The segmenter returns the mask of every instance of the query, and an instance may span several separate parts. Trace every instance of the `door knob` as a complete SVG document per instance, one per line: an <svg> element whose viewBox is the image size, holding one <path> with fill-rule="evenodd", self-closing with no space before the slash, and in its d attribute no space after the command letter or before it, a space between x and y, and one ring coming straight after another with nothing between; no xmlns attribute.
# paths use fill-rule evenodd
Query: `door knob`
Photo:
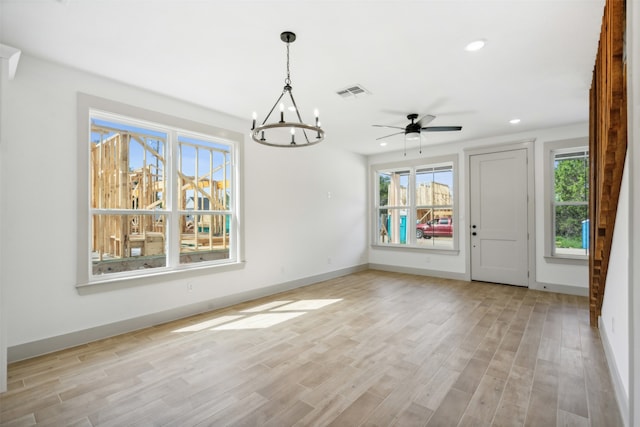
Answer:
<svg viewBox="0 0 640 427"><path fill-rule="evenodd" d="M476 232L472 232L472 235L475 236L478 234Z"/></svg>

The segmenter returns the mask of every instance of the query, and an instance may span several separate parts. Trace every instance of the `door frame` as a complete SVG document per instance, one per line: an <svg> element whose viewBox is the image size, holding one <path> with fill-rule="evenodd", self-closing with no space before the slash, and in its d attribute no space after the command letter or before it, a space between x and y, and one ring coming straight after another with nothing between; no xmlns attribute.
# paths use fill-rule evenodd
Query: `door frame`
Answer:
<svg viewBox="0 0 640 427"><path fill-rule="evenodd" d="M469 222L471 218L471 188L470 181L471 177L470 164L470 157L474 155L491 154L495 153L525 149L527 156L527 222L528 244L528 268L529 274L527 282L527 288L533 288L536 282L536 262L535 253L536 247L535 243L536 239L535 228L535 179L534 156L534 145L535 139L528 139L524 140L501 144L488 145L464 149L465 164L464 168L466 176L464 180L466 188L465 201L465 218L467 218L465 230L460 230L460 235L464 235L463 239L466 260L465 263L465 276L467 280L471 281L471 252L470 227Z"/></svg>

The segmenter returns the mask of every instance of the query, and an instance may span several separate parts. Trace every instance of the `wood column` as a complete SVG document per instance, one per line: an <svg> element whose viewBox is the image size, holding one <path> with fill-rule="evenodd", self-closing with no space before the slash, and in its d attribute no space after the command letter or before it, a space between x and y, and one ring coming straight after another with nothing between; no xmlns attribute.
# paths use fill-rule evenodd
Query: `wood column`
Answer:
<svg viewBox="0 0 640 427"><path fill-rule="evenodd" d="M590 124L589 139L590 155L590 201L589 205L590 231L589 282L590 306L590 320L591 326L597 327L597 320L601 313L614 229L627 145L626 80L626 72L624 56L625 8L625 0L607 0L605 7L599 44L590 95Z"/></svg>

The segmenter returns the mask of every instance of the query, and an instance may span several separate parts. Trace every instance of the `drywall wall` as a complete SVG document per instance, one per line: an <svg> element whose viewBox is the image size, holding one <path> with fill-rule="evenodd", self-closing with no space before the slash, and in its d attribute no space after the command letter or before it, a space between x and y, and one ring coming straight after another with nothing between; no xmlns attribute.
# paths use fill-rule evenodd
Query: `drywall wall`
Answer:
<svg viewBox="0 0 640 427"><path fill-rule="evenodd" d="M628 407L629 391L629 309L628 305L629 283L629 268L630 264L629 253L629 209L629 163L627 158L623 175L618 206L618 213L615 224L611 253L607 275L605 292L599 325L605 346L611 350L614 363L610 363L614 384L619 383L623 389L620 398L624 400L624 407Z"/></svg>
<svg viewBox="0 0 640 427"><path fill-rule="evenodd" d="M588 287L588 268L585 261L582 265L548 261L544 256L544 160L544 143L588 136L588 123L580 123L574 125L520 132L502 136L449 144L427 145L423 147L423 155L414 150L408 150L405 158L403 152L388 153L370 156L368 164L372 165L421 157L427 159L432 156L457 155L459 164L458 210L460 230L465 230L468 226L465 215L468 192L467 172L464 168L465 150L496 145L517 143L523 141L534 141L534 172L535 176L534 191L535 215L535 261L536 271L535 278L540 287L544 284L560 285L576 288L585 295ZM468 235L462 231L459 235L459 254L424 253L424 251L380 248L371 246L369 250L369 261L374 264L388 264L414 270L425 270L445 276L452 275L468 275L468 261L465 256ZM369 197L368 204L372 207L372 201Z"/></svg>
<svg viewBox="0 0 640 427"><path fill-rule="evenodd" d="M629 312L629 360L630 364L629 381L629 425L640 425L640 2L628 0L626 4L627 9L626 48L628 72L627 76L628 92L627 106L628 116L628 150L627 157L629 161L629 208L628 212L630 229L629 240L629 256L628 301L627 308Z"/></svg>
<svg viewBox="0 0 640 427"><path fill-rule="evenodd" d="M3 88L3 153L1 178L3 211L2 222L3 285L8 326L7 343L11 347L163 312L180 310L203 301L211 301L345 269L366 263L366 226L362 220L366 215L366 158L337 149L340 141L332 141L330 133L322 144L304 149L285 150L259 146L246 138L243 148L244 163L241 174L244 201L245 261L242 268L222 272L213 270L190 275L180 274L151 281L129 282L135 286L109 287L103 292L79 293L75 286L77 257L76 206L77 153L86 142L77 140L76 95L80 92L248 134L249 122L32 57L24 54L16 77ZM192 291L187 291L186 280L192 284Z"/></svg>
<svg viewBox="0 0 640 427"><path fill-rule="evenodd" d="M4 290L4 283L2 245L0 245L0 392L6 391L7 385L7 350L6 346L7 330L6 311L3 294ZM5 109L3 93L8 82L8 71L4 64L4 60L0 60L0 242L4 241L2 222L4 208L3 201L4 199L3 194L2 175L4 152L4 148L6 144L4 144L4 113Z"/></svg>

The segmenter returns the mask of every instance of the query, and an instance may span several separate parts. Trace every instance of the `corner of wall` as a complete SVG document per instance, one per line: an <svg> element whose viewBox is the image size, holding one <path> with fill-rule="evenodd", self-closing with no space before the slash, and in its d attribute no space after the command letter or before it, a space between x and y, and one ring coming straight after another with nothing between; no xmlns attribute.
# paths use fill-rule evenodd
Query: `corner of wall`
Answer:
<svg viewBox="0 0 640 427"><path fill-rule="evenodd" d="M6 303L3 294L4 282L2 274L3 270L2 244L0 244L0 393L7 390L7 330L6 311L5 307ZM3 186L3 157L4 137L2 130L3 129L4 115L5 108L4 93L8 79L5 73L7 73L3 67L0 71L0 200L4 200L2 192ZM2 237L2 225L0 228L0 242L5 241ZM0 225L2 224L2 212L0 209Z"/></svg>
<svg viewBox="0 0 640 427"><path fill-rule="evenodd" d="M603 318L599 316L598 324L609 371L612 380L615 396L622 419L625 426L629 426L629 396L625 389L623 380L615 362L614 351L610 341L607 329L603 323Z"/></svg>

